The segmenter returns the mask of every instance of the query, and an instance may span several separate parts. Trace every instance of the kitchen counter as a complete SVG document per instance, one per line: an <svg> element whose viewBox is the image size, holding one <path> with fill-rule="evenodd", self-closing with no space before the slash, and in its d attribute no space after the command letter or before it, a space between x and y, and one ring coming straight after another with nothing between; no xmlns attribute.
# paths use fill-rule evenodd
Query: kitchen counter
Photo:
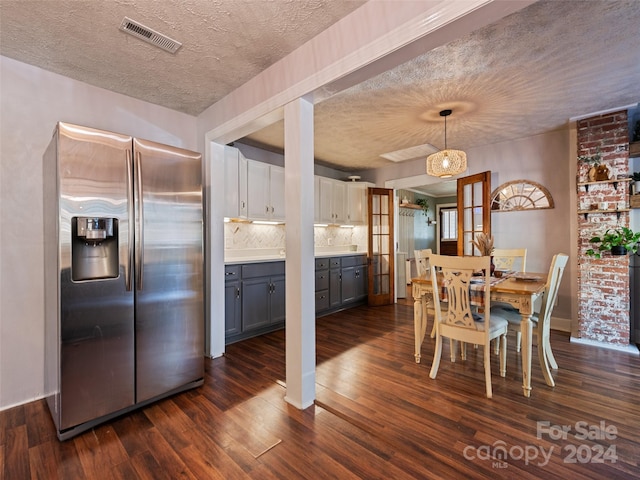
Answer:
<svg viewBox="0 0 640 480"><path fill-rule="evenodd" d="M286 253L284 249L272 249L266 248L264 249L247 249L225 250L225 265L282 261L286 260ZM317 247L314 253L315 258L321 258L347 256L366 254L366 251L357 251L357 245L343 245L339 246Z"/></svg>

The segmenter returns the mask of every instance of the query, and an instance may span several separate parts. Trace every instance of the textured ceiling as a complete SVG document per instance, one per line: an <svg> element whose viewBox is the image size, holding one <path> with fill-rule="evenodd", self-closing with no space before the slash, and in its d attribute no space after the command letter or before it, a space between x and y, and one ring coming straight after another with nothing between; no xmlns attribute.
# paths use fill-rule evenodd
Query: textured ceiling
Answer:
<svg viewBox="0 0 640 480"><path fill-rule="evenodd" d="M0 0L0 54L100 87L196 116L224 96L303 44L361 5L365 1L297 0L64 0ZM117 29L125 16L182 43L181 47L174 56Z"/></svg>
<svg viewBox="0 0 640 480"><path fill-rule="evenodd" d="M438 112L446 107L454 110L447 122L447 146L464 149L537 134L561 127L570 118L637 103L640 99L640 0L556 0L540 2L333 96L315 106L315 155L319 162L345 171L378 167L393 164L379 155L426 144L444 148L444 128ZM122 0L73 0L21 1L0 0L0 54L85 82L189 114L197 114L365 2L357 1L305 0L184 0L180 1ZM174 56L117 30L125 15L184 44ZM283 125L281 121L242 140L277 150L283 148Z"/></svg>
<svg viewBox="0 0 640 480"><path fill-rule="evenodd" d="M426 53L411 61L340 93L315 106L315 157L333 164L363 169L390 165L379 155L428 143L444 149L444 123L438 112L448 107L454 111L447 121L447 143L449 147L464 149L538 134L561 127L572 117L637 103L640 99L640 0L626 1L561 1L539 2L469 35ZM248 137L256 142L281 147L283 135L281 122Z"/></svg>

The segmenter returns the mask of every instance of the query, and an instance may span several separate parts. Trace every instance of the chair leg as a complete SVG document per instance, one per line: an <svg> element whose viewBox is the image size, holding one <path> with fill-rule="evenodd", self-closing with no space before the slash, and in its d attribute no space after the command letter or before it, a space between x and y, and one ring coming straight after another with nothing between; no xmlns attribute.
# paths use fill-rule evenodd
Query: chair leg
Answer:
<svg viewBox="0 0 640 480"><path fill-rule="evenodd" d="M486 390L487 398L492 398L491 372L490 367L490 359L491 347L489 342L484 345L484 364L485 374Z"/></svg>
<svg viewBox="0 0 640 480"><path fill-rule="evenodd" d="M500 371L501 377L506 377L506 363L507 341L507 333L495 339L496 343L500 342Z"/></svg>
<svg viewBox="0 0 640 480"><path fill-rule="evenodd" d="M558 369L558 365L552 352L552 350L549 342L548 339L544 342L546 357L551 368L554 369Z"/></svg>
<svg viewBox="0 0 640 480"><path fill-rule="evenodd" d="M543 375L548 386L555 387L555 383L549 369L549 365L547 361L547 355L546 355L544 343L541 338L538 338L538 344L537 346L539 359Z"/></svg>
<svg viewBox="0 0 640 480"><path fill-rule="evenodd" d="M431 338L435 338L436 334L436 317L434 314L434 321L432 329L431 334L430 333Z"/></svg>
<svg viewBox="0 0 640 480"><path fill-rule="evenodd" d="M467 345L465 342L461 342L461 360L466 360L467 358Z"/></svg>
<svg viewBox="0 0 640 480"><path fill-rule="evenodd" d="M439 334L436 337L436 343L434 352L434 356L431 369L429 374L430 378L435 379L437 374L441 357L442 349L442 338Z"/></svg>
<svg viewBox="0 0 640 480"><path fill-rule="evenodd" d="M521 351L521 333L522 332L518 331L516 333L516 351L519 352Z"/></svg>
<svg viewBox="0 0 640 480"><path fill-rule="evenodd" d="M494 339L494 354L497 355L499 354L500 346L500 342L499 338L495 338L497 339Z"/></svg>

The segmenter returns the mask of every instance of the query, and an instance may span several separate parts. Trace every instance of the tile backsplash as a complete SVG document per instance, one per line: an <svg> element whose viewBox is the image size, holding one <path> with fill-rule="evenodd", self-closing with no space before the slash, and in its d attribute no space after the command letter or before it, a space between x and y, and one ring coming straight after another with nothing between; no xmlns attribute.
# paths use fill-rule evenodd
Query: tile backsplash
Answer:
<svg viewBox="0 0 640 480"><path fill-rule="evenodd" d="M224 238L226 250L261 248L285 248L285 225L267 225L244 223L224 223ZM358 245L358 251L367 251L367 226L357 226L352 228L330 227L314 227L314 243L316 247L347 245Z"/></svg>

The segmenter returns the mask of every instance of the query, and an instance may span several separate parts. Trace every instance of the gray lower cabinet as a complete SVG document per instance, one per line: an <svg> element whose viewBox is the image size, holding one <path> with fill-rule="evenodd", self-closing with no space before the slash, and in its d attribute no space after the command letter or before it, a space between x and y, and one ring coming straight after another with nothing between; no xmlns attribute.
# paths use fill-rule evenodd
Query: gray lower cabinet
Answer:
<svg viewBox="0 0 640 480"><path fill-rule="evenodd" d="M241 322L242 304L240 274L240 265L234 265L225 267L225 336L228 337L241 333Z"/></svg>
<svg viewBox="0 0 640 480"><path fill-rule="evenodd" d="M367 264L367 259L366 255L323 258L316 259L316 314L325 314L351 307L366 301L368 291ZM328 277L328 289L325 283Z"/></svg>
<svg viewBox="0 0 640 480"><path fill-rule="evenodd" d="M242 265L242 288L243 292L242 311L242 326L243 332L284 322L285 314L285 278L284 274L285 266L284 262L267 262L255 264Z"/></svg>
<svg viewBox="0 0 640 480"><path fill-rule="evenodd" d="M228 344L258 335L283 328L285 317L285 265L283 261L226 266L225 271L227 278L225 285L225 342ZM237 282L230 271L237 267L239 277ZM238 287L237 291L232 289Z"/></svg>
<svg viewBox="0 0 640 480"><path fill-rule="evenodd" d="M228 344L283 328L285 321L285 261L278 261L233 265L226 265L225 270L225 342ZM354 255L339 257L324 257L315 259L315 285L316 315L323 315L366 302L367 294L367 255Z"/></svg>

